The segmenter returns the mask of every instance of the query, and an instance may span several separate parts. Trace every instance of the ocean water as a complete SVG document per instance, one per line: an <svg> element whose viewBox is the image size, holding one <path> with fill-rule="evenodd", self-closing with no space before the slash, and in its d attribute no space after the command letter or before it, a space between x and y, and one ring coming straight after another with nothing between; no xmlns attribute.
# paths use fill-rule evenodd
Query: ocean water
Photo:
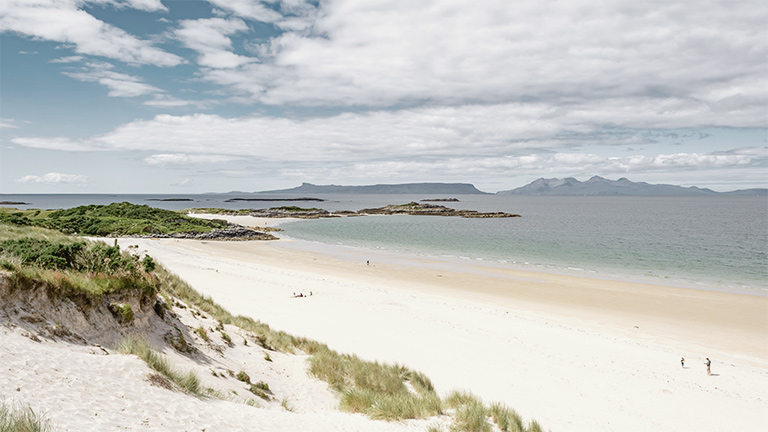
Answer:
<svg viewBox="0 0 768 432"><path fill-rule="evenodd" d="M520 214L522 218L472 219L432 216L376 216L306 220L281 225L287 236L320 243L344 245L426 256L479 260L504 266L713 289L736 290L768 294L768 197L573 197L456 195L460 202L439 203L450 207L483 211L502 211ZM29 203L18 208L66 208L89 204L105 204L125 201L170 209L198 207L243 208L265 208L286 205L323 208L329 210L354 210L440 197L397 195L312 195L327 200L323 202L225 202L233 197L274 199L281 196L261 194L206 194L202 195L0 195L0 201L21 201ZM183 198L191 201L160 201L168 198Z"/></svg>
<svg viewBox="0 0 768 432"><path fill-rule="evenodd" d="M768 201L764 198L720 197L544 197L463 196L460 203L446 203L454 207L491 211L504 211L521 214L522 218L484 219L469 219L432 216L382 216L312 220L281 225L289 236L306 240L432 256L457 257L469 260L479 260L521 268L695 287L768 293Z"/></svg>

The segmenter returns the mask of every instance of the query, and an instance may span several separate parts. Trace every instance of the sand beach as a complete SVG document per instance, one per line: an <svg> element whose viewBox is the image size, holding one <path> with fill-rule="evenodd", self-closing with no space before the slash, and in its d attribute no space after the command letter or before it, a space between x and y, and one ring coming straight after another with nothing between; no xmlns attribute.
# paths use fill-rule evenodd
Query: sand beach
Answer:
<svg viewBox="0 0 768 432"><path fill-rule="evenodd" d="M443 261L286 240L267 242L214 242L124 239L121 243L138 245L200 291L236 313L251 316L281 330L322 341L338 351L355 353L367 359L402 363L429 375L440 393L456 389L470 390L488 402L503 402L554 431L635 430L765 430L768 426L768 297L499 268L473 262ZM245 225L262 226L271 220L236 221ZM705 357L713 360L712 376L706 375ZM312 296L293 299L296 293Z"/></svg>
<svg viewBox="0 0 768 432"><path fill-rule="evenodd" d="M500 402L515 409L526 422L535 419L548 431L768 431L768 297L522 270L468 260L427 258L292 240L234 242L127 238L117 240L121 247L148 255L233 313L247 316L294 335L315 339L338 351L355 354L364 359L402 364L429 375L441 396L453 390L469 390L487 403ZM449 424L447 418L386 422L337 411L337 399L326 384L306 374L306 357L274 353L267 363L261 348L218 340L200 345L206 356L204 363L167 350L163 353L176 363L199 372L205 384L233 393L229 400L201 399L148 384L151 373L141 360L89 345L70 344L54 339L40 341L13 323L2 327L0 386L5 401L27 404L49 416L56 430L93 430L416 431ZM252 407L242 404L242 384L223 372L242 369L269 382L283 400ZM216 326L209 318L175 307L179 319L189 328ZM283 220L236 217L231 221L250 226L275 226ZM229 325L225 330L236 339L248 337ZM707 374L705 359L712 359L712 375ZM3 312L12 321L14 305Z"/></svg>

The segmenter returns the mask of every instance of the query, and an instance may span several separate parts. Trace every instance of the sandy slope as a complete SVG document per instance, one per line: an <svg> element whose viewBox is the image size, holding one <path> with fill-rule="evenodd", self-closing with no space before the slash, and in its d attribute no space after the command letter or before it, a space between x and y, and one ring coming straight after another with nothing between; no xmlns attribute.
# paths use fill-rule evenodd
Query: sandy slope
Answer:
<svg viewBox="0 0 768 432"><path fill-rule="evenodd" d="M210 338L209 343L189 331L185 337L198 351L182 354L167 346L163 353L178 370L196 372L204 386L218 390L224 400L213 397L200 398L151 383L149 377L157 374L137 357L102 348L91 343L82 344L69 337L55 337L18 317L31 317L29 308L19 304L4 303L0 312L0 401L12 406L28 406L47 417L54 431L329 431L356 431L393 432L424 431L428 424L447 422L448 418L392 423L370 420L361 415L342 413L337 410L338 397L328 389L328 385L307 375L306 355L292 355L266 350L258 346L250 335L233 326L225 326L225 331L235 343L228 345L216 330L217 322L209 317L192 314L189 308L173 308L180 321L172 320L169 327L162 323L154 329L157 334L176 326L186 329L206 328ZM265 401L247 391L247 385L232 376L240 371L247 372L252 383L267 382L273 400ZM160 346L160 335L149 333L145 336L156 346ZM47 313L38 307L37 312ZM253 406L244 403L250 400Z"/></svg>
<svg viewBox="0 0 768 432"><path fill-rule="evenodd" d="M469 263L445 262L344 248L331 248L291 241L226 243L161 240L125 240L123 244L135 244L233 312L248 315L293 334L314 338L342 351L353 352L370 359L401 362L428 374L442 393L455 389L469 389L488 401L501 401L517 409L527 419L533 418L554 431L624 430L629 431L664 430L685 431L768 430L768 298L484 267ZM704 357L713 359L713 376L706 376ZM292 293L313 291L312 298L291 298ZM686 357L686 368L680 367L680 356Z"/></svg>

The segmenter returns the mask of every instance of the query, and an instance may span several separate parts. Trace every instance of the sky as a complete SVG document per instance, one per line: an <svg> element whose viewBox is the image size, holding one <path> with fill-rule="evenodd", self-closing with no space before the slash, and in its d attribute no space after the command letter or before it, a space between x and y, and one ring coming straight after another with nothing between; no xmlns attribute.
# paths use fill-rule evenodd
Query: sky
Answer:
<svg viewBox="0 0 768 432"><path fill-rule="evenodd" d="M194 193L283 189L308 183L350 185L444 182L471 183L486 192L514 189L542 177L587 179L591 176L711 188L720 191L768 186L768 1L474 0L205 0L3 0L0 4L0 193Z"/></svg>

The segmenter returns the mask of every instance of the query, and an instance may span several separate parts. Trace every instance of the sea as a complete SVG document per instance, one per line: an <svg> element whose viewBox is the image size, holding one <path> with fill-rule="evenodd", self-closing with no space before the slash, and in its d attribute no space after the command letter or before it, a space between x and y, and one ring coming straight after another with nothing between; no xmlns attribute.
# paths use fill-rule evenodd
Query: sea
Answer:
<svg viewBox="0 0 768 432"><path fill-rule="evenodd" d="M236 209L277 207L286 205L330 210L358 210L427 199L456 198L459 202L437 202L449 207L487 212L500 211L522 215L518 218L471 219L435 216L377 216L313 219L281 224L281 235L322 245L345 246L417 256L460 260L504 267L687 287L768 296L768 197L707 196L703 197L537 196L516 196L487 194L443 196L364 194L316 194L311 196L325 201L232 201L233 198L266 199L298 198L294 195L244 194L151 195L42 195L0 194L0 201L14 201L28 203L12 207L50 209L125 201L173 210L202 207Z"/></svg>

